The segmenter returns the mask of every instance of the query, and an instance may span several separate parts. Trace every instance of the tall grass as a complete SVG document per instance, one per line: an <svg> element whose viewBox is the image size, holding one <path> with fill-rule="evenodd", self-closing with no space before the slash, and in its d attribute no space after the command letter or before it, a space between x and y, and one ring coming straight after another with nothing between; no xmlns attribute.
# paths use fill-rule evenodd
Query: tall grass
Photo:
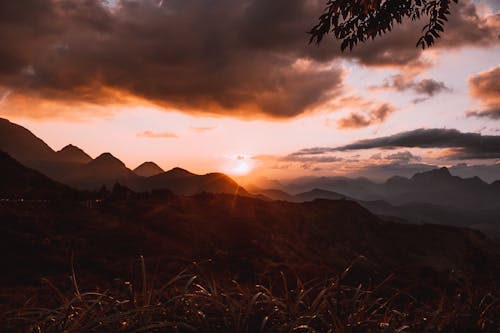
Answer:
<svg viewBox="0 0 500 333"><path fill-rule="evenodd" d="M62 291L47 280L60 304L53 308L27 306L4 313L0 319L0 331L7 332L228 332L236 333L277 332L333 332L337 333L372 332L500 332L500 306L497 297L491 294L481 297L469 293L467 297L436 295L436 301L426 305L402 291L391 287L392 275L377 285L366 287L362 285L353 286L343 282L348 270L337 276L320 281L302 282L300 278L282 273L278 278L264 285L241 285L237 281L225 282L214 277L204 265L195 263L161 284L148 277L145 260L140 258L141 276L137 284L126 280L104 292L81 291L74 269L71 274L72 290Z"/></svg>

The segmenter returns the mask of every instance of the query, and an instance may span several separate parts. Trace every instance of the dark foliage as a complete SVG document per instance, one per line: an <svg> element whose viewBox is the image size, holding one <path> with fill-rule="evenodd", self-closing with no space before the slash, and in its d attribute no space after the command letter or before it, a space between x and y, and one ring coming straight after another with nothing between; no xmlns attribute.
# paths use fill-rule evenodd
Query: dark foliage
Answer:
<svg viewBox="0 0 500 333"><path fill-rule="evenodd" d="M404 19L417 20L424 17L428 19L428 23L424 26L422 35L416 45L424 48L432 46L444 30L444 25L450 12L450 5L452 1L457 4L458 0L332 0L328 0L324 13L319 18L319 22L311 30L310 42L320 43L326 34L333 33L336 39L342 40L341 49L343 51L348 48L352 50L355 45L370 38L374 38L392 30L395 24L402 24Z"/></svg>

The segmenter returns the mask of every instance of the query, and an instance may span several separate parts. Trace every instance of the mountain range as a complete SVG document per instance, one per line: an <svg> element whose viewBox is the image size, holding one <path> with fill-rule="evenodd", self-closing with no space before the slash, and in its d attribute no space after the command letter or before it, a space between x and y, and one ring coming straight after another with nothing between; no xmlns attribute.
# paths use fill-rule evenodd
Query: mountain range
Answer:
<svg viewBox="0 0 500 333"><path fill-rule="evenodd" d="M356 201L377 215L394 220L399 219L413 223L430 223L472 227L480 230L495 237L500 237L500 180L489 184L477 177L465 178L453 176L447 168L441 168L416 174L410 178L395 176L382 183L377 183L365 178L352 179L343 177L309 177L299 178L287 183L274 183L279 188L269 189L261 189L255 186L250 186L254 193L268 197L274 200L281 200L296 202L318 199L333 199L343 197Z"/></svg>
<svg viewBox="0 0 500 333"><path fill-rule="evenodd" d="M472 227L491 235L500 237L500 179L490 184L477 177L464 178L453 176L447 168L440 168L406 177L395 176L382 183L374 182L366 178L326 177L308 177L298 178L285 184L275 181L262 182L267 188L249 185L244 188L228 176L221 173L211 173L203 175L194 174L181 168L175 168L165 171L153 162L145 162L133 170L129 169L124 163L110 153L104 153L93 159L81 149L70 144L59 151L54 150L28 130L5 119L0 119L0 151L7 153L2 155L2 164L8 160L8 155L41 176L45 175L59 183L81 190L97 190L103 186L111 188L117 183L137 192L165 189L180 195L192 195L202 192L227 193L258 197L265 200L278 200L292 202L304 202L319 199L337 200L341 199L354 200L374 213L387 219L398 220L414 223L433 223ZM28 197L33 195L28 189Z"/></svg>
<svg viewBox="0 0 500 333"><path fill-rule="evenodd" d="M104 153L93 159L80 148L70 144L59 151L54 150L28 130L5 119L0 119L0 150L9 155L24 165L46 175L55 180L80 190L96 190L103 186L110 188L117 182L136 191L143 191L164 188L170 189L178 194L189 195L205 191L217 193L233 193L248 194L245 190L229 177L220 173L211 173L203 175L196 175L180 168L175 168L166 172L153 162L145 162L132 171L121 161L110 153Z"/></svg>

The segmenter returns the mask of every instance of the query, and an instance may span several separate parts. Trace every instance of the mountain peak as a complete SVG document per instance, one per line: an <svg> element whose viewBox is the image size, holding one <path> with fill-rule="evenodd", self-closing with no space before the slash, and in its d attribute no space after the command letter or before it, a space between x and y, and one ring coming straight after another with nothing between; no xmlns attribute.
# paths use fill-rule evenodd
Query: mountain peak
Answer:
<svg viewBox="0 0 500 333"><path fill-rule="evenodd" d="M193 176L194 174L182 168L178 167L175 167L165 173L169 173L167 174L178 177L185 176Z"/></svg>
<svg viewBox="0 0 500 333"><path fill-rule="evenodd" d="M144 177L148 177L163 173L165 171L155 163L150 161L143 163L133 170L137 175Z"/></svg>
<svg viewBox="0 0 500 333"><path fill-rule="evenodd" d="M89 162L93 159L81 149L78 147L71 144L69 144L57 152L58 157L65 162L80 163L87 163Z"/></svg>
<svg viewBox="0 0 500 333"><path fill-rule="evenodd" d="M428 171L420 173L415 174L412 178L413 179L443 179L448 178L453 176L451 174L447 167L443 167L441 168L435 169Z"/></svg>
<svg viewBox="0 0 500 333"><path fill-rule="evenodd" d="M95 166L99 166L116 167L125 168L125 164L117 158L115 157L110 153L106 152L107 153L103 153L89 163L90 164Z"/></svg>

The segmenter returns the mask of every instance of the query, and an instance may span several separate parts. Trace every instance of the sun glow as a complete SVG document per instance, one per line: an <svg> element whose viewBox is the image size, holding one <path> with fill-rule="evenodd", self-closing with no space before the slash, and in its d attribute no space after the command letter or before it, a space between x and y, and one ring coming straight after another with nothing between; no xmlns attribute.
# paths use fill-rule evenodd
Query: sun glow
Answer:
<svg viewBox="0 0 500 333"><path fill-rule="evenodd" d="M247 155L240 154L238 155L228 156L229 160L225 167L226 172L232 175L237 176L245 176L249 174L253 170L254 164L253 160Z"/></svg>
<svg viewBox="0 0 500 333"><path fill-rule="evenodd" d="M236 175L245 175L249 173L252 169L252 168L248 162L246 161L238 161L237 165L233 168L232 172Z"/></svg>

